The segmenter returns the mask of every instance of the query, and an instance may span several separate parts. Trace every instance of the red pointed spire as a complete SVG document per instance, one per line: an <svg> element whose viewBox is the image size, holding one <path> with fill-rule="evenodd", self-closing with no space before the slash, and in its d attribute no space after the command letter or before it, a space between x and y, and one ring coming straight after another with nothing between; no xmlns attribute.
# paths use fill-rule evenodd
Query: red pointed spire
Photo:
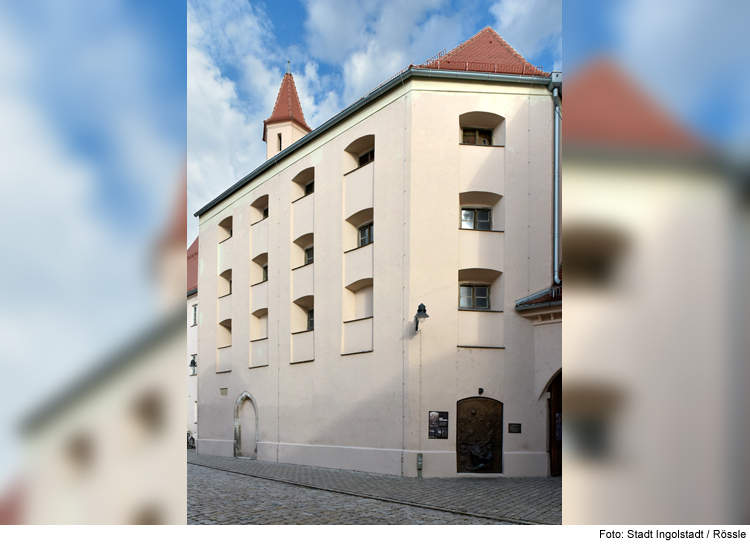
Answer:
<svg viewBox="0 0 750 553"><path fill-rule="evenodd" d="M305 120L292 74L288 71L283 78L272 115L264 121L263 141L266 141L267 135L267 125L270 123L293 121L309 132L313 131L307 124Z"/></svg>

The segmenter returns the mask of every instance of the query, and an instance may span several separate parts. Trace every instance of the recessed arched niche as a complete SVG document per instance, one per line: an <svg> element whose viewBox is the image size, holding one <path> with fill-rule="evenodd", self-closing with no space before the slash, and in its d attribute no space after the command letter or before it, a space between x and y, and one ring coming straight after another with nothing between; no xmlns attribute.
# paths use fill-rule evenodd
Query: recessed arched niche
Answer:
<svg viewBox="0 0 750 553"><path fill-rule="evenodd" d="M343 164L344 162L343 173L345 174L374 161L375 143L375 135L365 135L351 142L344 150L345 154Z"/></svg>
<svg viewBox="0 0 750 553"><path fill-rule="evenodd" d="M505 118L495 113L479 111L473 111L459 115L460 136L459 140L461 144L465 144L489 146L504 146L506 137L505 122Z"/></svg>
<svg viewBox="0 0 750 553"><path fill-rule="evenodd" d="M312 194L314 191L315 167L310 167L298 173L292 180L292 185L291 198L293 202L305 196Z"/></svg>

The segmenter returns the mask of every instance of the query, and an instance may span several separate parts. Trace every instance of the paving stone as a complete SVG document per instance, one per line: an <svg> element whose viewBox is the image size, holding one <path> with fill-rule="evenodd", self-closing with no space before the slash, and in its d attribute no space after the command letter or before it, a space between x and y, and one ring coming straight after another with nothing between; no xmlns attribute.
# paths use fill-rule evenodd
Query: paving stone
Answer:
<svg viewBox="0 0 750 553"><path fill-rule="evenodd" d="M194 451L188 451L188 523L195 524L233 523L237 520L252 524L367 524L472 524L493 524L507 522L547 524L561 524L561 478L475 478L419 479L231 458L196 455ZM437 509L447 509L455 512L445 512Z"/></svg>

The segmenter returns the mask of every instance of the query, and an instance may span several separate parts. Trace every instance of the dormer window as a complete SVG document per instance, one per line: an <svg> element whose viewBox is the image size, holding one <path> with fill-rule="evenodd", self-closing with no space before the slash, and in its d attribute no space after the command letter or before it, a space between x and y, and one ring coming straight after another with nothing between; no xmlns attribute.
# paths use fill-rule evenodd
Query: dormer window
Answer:
<svg viewBox="0 0 750 553"><path fill-rule="evenodd" d="M279 153L282 149L282 134L280 133L277 134L278 148Z"/></svg>

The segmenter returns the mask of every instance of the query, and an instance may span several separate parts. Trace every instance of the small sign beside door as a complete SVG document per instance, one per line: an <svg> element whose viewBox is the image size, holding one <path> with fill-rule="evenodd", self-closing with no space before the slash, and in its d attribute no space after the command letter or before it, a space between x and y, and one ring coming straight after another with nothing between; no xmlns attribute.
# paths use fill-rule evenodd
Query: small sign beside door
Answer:
<svg viewBox="0 0 750 553"><path fill-rule="evenodd" d="M429 416L428 439L448 439L448 423L449 417L448 412L430 411Z"/></svg>
<svg viewBox="0 0 750 553"><path fill-rule="evenodd" d="M509 423L508 426L508 432L511 433L521 433L522 424L518 423Z"/></svg>

